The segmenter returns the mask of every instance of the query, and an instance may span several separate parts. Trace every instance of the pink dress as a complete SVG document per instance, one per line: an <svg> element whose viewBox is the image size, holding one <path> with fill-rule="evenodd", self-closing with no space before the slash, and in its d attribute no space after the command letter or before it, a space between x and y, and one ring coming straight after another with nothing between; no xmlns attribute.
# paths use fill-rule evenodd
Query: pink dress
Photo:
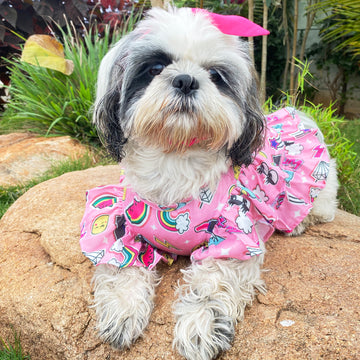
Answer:
<svg viewBox="0 0 360 360"><path fill-rule="evenodd" d="M267 241L275 229L285 232L290 232L304 219L311 209L313 201L325 184L329 168L329 158L326 148L317 138L318 129L304 129L293 109L282 109L267 116L267 133L263 149L257 153L251 166L231 167L222 177L214 193L204 186L198 198L165 207L144 200L129 187L122 187L123 173L119 184L98 187L88 191L85 213L81 223L81 238L80 243L83 253L95 264L111 264L121 268L129 266L143 266L151 269L161 260L171 264L177 255L191 256L191 261L200 261L208 257L219 258L233 258L244 260L260 254L259 239Z"/></svg>

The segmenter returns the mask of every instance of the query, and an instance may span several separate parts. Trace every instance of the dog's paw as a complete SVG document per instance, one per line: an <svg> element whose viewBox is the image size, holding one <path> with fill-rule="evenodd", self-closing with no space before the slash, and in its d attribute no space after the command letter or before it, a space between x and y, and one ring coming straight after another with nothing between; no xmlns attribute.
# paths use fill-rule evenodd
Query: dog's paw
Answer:
<svg viewBox="0 0 360 360"><path fill-rule="evenodd" d="M179 301L175 307L175 312L177 319L173 344L177 351L188 360L209 360L214 359L222 352L230 349L234 336L234 328L235 320L222 312L223 307L221 301L215 300L207 299L203 302L191 303L187 301Z"/></svg>
<svg viewBox="0 0 360 360"><path fill-rule="evenodd" d="M298 224L294 229L294 230L289 233L285 233L286 236L292 236L294 237L299 236L303 234L307 228L306 218L302 223Z"/></svg>
<svg viewBox="0 0 360 360"><path fill-rule="evenodd" d="M103 265L98 267L94 275L94 305L97 317L97 326L99 333L101 339L115 347L120 349L128 347L138 338L142 335L144 330L148 324L153 307L153 302L157 280L155 273L149 271L141 268L130 268L119 271L114 266Z"/></svg>
<svg viewBox="0 0 360 360"><path fill-rule="evenodd" d="M117 349L127 348L141 336L148 323L148 319L146 315L144 317L139 314L144 313L141 309L138 313L134 313L129 316L124 313L110 313L102 312L102 318L98 319L98 325L99 337L105 342L107 342ZM125 304L125 309L127 308L127 304Z"/></svg>

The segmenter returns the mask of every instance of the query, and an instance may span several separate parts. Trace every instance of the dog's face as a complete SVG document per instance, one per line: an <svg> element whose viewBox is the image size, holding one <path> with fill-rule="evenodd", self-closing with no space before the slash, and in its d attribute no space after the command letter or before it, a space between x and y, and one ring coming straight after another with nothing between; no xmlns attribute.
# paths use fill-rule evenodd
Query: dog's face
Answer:
<svg viewBox="0 0 360 360"><path fill-rule="evenodd" d="M253 153L262 143L263 119L257 96L257 77L247 51L247 44L236 37L223 34L203 12L194 13L190 9L184 8L167 11L153 8L134 31L122 39L104 58L99 71L97 97L95 105L94 119L110 153L119 161L124 155L124 145L134 141L143 146L160 148L164 152L185 152L190 148L200 147L215 151L225 151L236 165L249 164Z"/></svg>

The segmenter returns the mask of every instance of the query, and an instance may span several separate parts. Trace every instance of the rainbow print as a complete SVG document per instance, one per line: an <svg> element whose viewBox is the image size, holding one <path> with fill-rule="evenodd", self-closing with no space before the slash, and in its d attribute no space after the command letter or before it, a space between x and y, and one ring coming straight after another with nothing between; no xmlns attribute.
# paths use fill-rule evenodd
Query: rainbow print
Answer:
<svg viewBox="0 0 360 360"><path fill-rule="evenodd" d="M228 195L230 196L235 188L236 188L236 185L231 185L231 186L228 191Z"/></svg>
<svg viewBox="0 0 360 360"><path fill-rule="evenodd" d="M120 267L122 268L130 266L134 263L138 254L136 249L129 247L124 247L121 256L122 254L124 258L121 262L121 263Z"/></svg>
<svg viewBox="0 0 360 360"><path fill-rule="evenodd" d="M149 213L149 206L143 202L142 201L138 201L134 198L134 202L130 204L126 210L125 209L125 213L127 217L132 224L140 226L146 223Z"/></svg>
<svg viewBox="0 0 360 360"><path fill-rule="evenodd" d="M98 198L92 202L91 206L98 209L102 209L106 207L112 207L117 201L116 197L115 197L111 195L106 195Z"/></svg>
<svg viewBox="0 0 360 360"><path fill-rule="evenodd" d="M170 216L170 212L166 211L158 211L157 213L157 217L160 224L163 228L167 230L172 232L176 232L178 231L176 227L176 218L174 219Z"/></svg>

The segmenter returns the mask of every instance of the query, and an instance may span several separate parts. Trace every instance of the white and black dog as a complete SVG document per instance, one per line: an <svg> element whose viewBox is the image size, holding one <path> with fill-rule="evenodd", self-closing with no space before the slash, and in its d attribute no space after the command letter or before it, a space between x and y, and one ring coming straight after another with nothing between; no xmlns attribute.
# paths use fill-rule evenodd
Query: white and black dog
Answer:
<svg viewBox="0 0 360 360"><path fill-rule="evenodd" d="M205 188L209 195L206 206L236 215L233 222L222 216L194 224L194 233L208 236L206 241L193 248L197 250L189 267L183 271L184 279L178 290L178 299L174 307L176 322L173 345L188 360L209 360L231 347L237 321L243 317L246 305L251 303L257 290L264 293L265 287L260 273L265 250L264 243L275 228L291 234L300 234L308 225L332 220L335 214L337 183L335 161L321 158L327 151L320 133L312 121L291 109L286 110L287 121L264 116L258 99L257 76L248 52L247 43L234 36L225 34L214 24L208 12L185 8L164 10L154 7L137 27L114 46L105 57L100 66L94 112L94 121L110 154L126 169L122 186L136 194L132 207L146 201L143 210L152 204L161 204L156 211L170 222L175 217L164 212L175 204L183 204L177 208L186 226L167 239L142 235L139 216L136 223L130 205L117 217L113 230L117 243L111 247L114 255L126 249L124 235L130 225L135 225L130 233L134 235L131 249L143 241L166 257L164 250L182 255L183 234L189 234L194 216L184 211L188 203L196 200ZM94 277L94 299L100 337L119 349L130 346L142 334L148 323L154 305L155 289L160 280L152 266L124 266L115 257L106 262L93 261L98 265ZM86 214L82 233L97 235L109 228L112 214L96 217L97 222L87 221L92 230L86 230ZM235 185L226 189L227 201L215 203L217 188L231 172ZM234 240L221 254L216 249L227 242L226 235ZM296 130L285 136L287 123L295 121ZM303 156L308 156L311 164L307 171ZM119 194L110 205L113 212L115 202L122 202ZM104 249L95 252L98 258L104 255ZM281 189L274 194L269 190L272 186ZM297 187L308 190L302 197ZM247 236L256 246L246 243ZM274 152L270 155L266 153L266 147ZM309 140L311 134L318 141Z"/></svg>

